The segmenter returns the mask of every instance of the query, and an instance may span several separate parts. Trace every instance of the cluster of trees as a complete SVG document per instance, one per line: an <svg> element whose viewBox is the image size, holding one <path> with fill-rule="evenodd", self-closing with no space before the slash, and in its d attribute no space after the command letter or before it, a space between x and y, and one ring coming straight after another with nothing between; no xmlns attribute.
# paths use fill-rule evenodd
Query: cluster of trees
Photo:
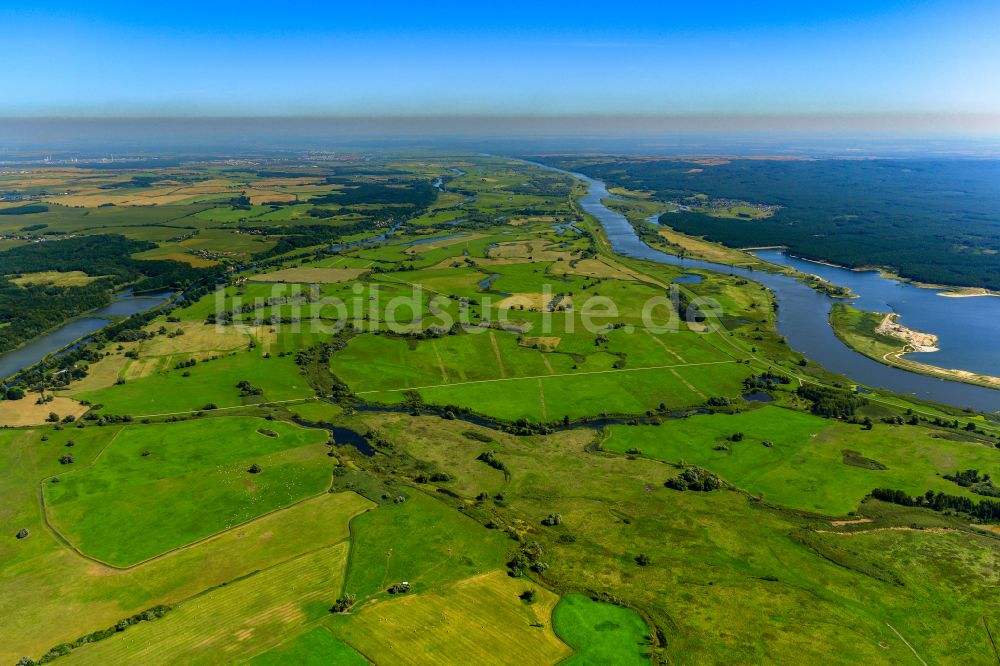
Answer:
<svg viewBox="0 0 1000 666"><path fill-rule="evenodd" d="M241 380L236 386L236 388L240 389L240 397L259 396L264 392L258 387L253 386L248 380Z"/></svg>
<svg viewBox="0 0 1000 666"><path fill-rule="evenodd" d="M749 391L751 390L762 389L768 391L772 391L776 389L778 385L785 385L791 381L788 377L776 374L770 371L766 371L757 375L752 375L746 378L743 383L745 389Z"/></svg>
<svg viewBox="0 0 1000 666"><path fill-rule="evenodd" d="M481 453L476 459L497 470L504 472L506 476L509 472L508 468L505 463L498 459L495 451L491 450Z"/></svg>
<svg viewBox="0 0 1000 666"><path fill-rule="evenodd" d="M333 204L341 206L382 204L393 205L412 210L428 208L437 198L437 191L430 182L425 180L382 183L360 181L354 178L344 177L331 177L326 179L327 184L343 185L343 188L322 196L313 198L310 202L318 205Z"/></svg>
<svg viewBox="0 0 1000 666"><path fill-rule="evenodd" d="M972 469L961 471L957 471L953 474L945 474L944 478L957 484L962 487L968 488L973 492L977 494L992 497L1000 497L1000 488L995 486L989 474L980 474L978 470Z"/></svg>
<svg viewBox="0 0 1000 666"><path fill-rule="evenodd" d="M928 508L940 512L949 511L961 514L985 523L993 523L1000 522L1000 502L991 500L983 500L976 502L966 497L955 496L929 490L924 495L913 497L904 491L896 489L876 488L871 493L871 497L883 501L905 506Z"/></svg>
<svg viewBox="0 0 1000 666"><path fill-rule="evenodd" d="M346 593L338 598L330 609L330 613L344 613L352 607L356 601L356 596L350 593Z"/></svg>
<svg viewBox="0 0 1000 666"><path fill-rule="evenodd" d="M141 622L153 621L161 618L172 609L165 605L158 605L149 609L120 620L112 627L90 633L71 642L60 644L52 648L43 656L39 660L35 661L27 657L23 658L17 663L22 666L30 666L34 664L45 664L55 659L70 654L73 650L86 644L98 642Z"/></svg>
<svg viewBox="0 0 1000 666"><path fill-rule="evenodd" d="M798 395L812 402L811 409L812 413L829 418L835 418L846 419L854 416L858 407L866 404L866 400L848 391L830 387L808 384L804 384L797 389Z"/></svg>
<svg viewBox="0 0 1000 666"><path fill-rule="evenodd" d="M41 204L27 204L25 205L9 208L0 209L0 215L21 215L39 213L49 211L48 206Z"/></svg>
<svg viewBox="0 0 1000 666"><path fill-rule="evenodd" d="M328 243L332 244L341 239L371 230L373 225L369 222L365 221L351 224L337 225L313 224L299 224L280 227L280 235L276 237L276 244L271 248L255 255L255 259L264 259L281 255L300 249ZM271 227L247 228L248 233L256 233L260 235L268 235L279 231Z"/></svg>
<svg viewBox="0 0 1000 666"><path fill-rule="evenodd" d="M542 557L544 553L539 543L534 541L529 541L522 544L518 551L507 563L508 575L512 577L520 577L528 570L538 573L542 573L549 568L549 564L543 561Z"/></svg>
<svg viewBox="0 0 1000 666"><path fill-rule="evenodd" d="M667 480L664 484L667 488L683 491L687 490L707 492L717 490L723 487L722 482L717 475L701 468L692 466L687 468L678 476Z"/></svg>

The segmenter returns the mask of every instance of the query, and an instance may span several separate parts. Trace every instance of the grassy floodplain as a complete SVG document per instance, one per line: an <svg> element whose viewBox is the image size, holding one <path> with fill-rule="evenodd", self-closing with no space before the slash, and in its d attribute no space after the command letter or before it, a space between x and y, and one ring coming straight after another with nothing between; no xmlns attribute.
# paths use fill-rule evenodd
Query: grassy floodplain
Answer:
<svg viewBox="0 0 1000 666"><path fill-rule="evenodd" d="M40 658L51 649L66 663L629 663L996 663L990 635L1000 631L996 594L1000 533L963 515L877 502L867 495L877 487L987 499L944 477L963 470L1000 475L995 422L986 417L879 393L866 399L838 388L832 401L848 411L833 419L798 387L852 385L791 350L777 335L772 295L753 282L711 272L678 286L686 298L712 297L724 310L713 329L681 322L669 332L649 331L640 313L648 298L668 294L681 269L614 256L596 224L575 207L581 189L568 178L500 157L385 158L262 169L245 164L151 170L151 182L112 169L69 183L66 174L34 174L69 193L28 218L84 236L114 230L155 244L141 254L220 267L219 294L207 289L138 325L42 369L34 392L19 428L0 429L0 637L0 659ZM433 318L399 307L395 331L380 305L418 289L418 303L474 325L474 330L437 330ZM676 490L666 484L693 466L721 479L717 491ZM592 332L582 325L582 304L601 295L618 305ZM628 191L623 205L633 217L665 210L666 201ZM355 327L335 330L336 300L363 304ZM161 618L103 631L160 604L171 607ZM691 254L719 247L675 234ZM769 393L769 406L742 399L750 387ZM224 272L252 257L257 265L243 272ZM674 312L663 306L652 321L666 324ZM577 421L618 415L591 428ZM734 203L722 214L753 214Z"/></svg>
<svg viewBox="0 0 1000 666"><path fill-rule="evenodd" d="M261 419L233 417L170 424L127 426L113 433L92 463L50 479L44 486L45 507L52 525L84 554L117 567L133 565L319 493L329 486L329 470L321 444L326 441L325 433ZM264 471L251 475L247 470L258 463ZM172 509L166 515L157 509L168 501Z"/></svg>

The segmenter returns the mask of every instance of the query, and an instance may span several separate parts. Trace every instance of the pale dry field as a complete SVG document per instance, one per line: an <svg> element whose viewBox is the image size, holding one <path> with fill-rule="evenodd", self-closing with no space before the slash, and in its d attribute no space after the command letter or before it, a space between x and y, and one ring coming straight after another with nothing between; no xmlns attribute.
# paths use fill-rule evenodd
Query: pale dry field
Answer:
<svg viewBox="0 0 1000 666"><path fill-rule="evenodd" d="M50 413L55 413L61 418L71 415L76 418L81 417L89 408L68 397L56 397L51 401L42 405L36 404L38 394L30 393L20 400L6 400L0 401L0 426L7 426L18 427L44 424Z"/></svg>
<svg viewBox="0 0 1000 666"><path fill-rule="evenodd" d="M353 268L290 268L251 277L253 282L268 282L314 284L332 284L354 280L362 274L367 269Z"/></svg>
<svg viewBox="0 0 1000 666"><path fill-rule="evenodd" d="M535 261L557 261L561 259L567 262L575 256L571 252L552 250L552 243L547 240L532 240L530 241L516 241L499 244L489 250L487 255L491 258L517 258Z"/></svg>
<svg viewBox="0 0 1000 666"><path fill-rule="evenodd" d="M11 279L10 282L22 286L29 284L38 284L62 286L68 287L77 286L84 286L99 278L96 276L91 276L81 271L70 271L66 272L52 271L41 272L22 274L22 277Z"/></svg>
<svg viewBox="0 0 1000 666"><path fill-rule="evenodd" d="M516 293L507 297L495 304L495 307L503 309L521 309L521 305L526 310L534 309L541 310L547 307L551 301L555 298L555 294L529 293ZM572 297L568 296L564 296L558 303L563 306L572 304Z"/></svg>
<svg viewBox="0 0 1000 666"><path fill-rule="evenodd" d="M461 581L448 588L371 603L352 614L351 621L338 626L335 632L362 653L384 666L419 664L555 664L572 655L574 651L559 639L552 628L551 615L560 597L529 581L512 579L501 571L494 571ZM535 590L536 600L530 604L523 602L518 596L529 588Z"/></svg>

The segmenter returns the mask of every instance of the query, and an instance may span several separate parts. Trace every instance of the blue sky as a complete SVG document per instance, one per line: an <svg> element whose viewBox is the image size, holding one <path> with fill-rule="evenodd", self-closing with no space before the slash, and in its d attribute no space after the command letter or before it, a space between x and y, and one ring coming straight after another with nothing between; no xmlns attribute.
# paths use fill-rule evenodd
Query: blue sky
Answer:
<svg viewBox="0 0 1000 666"><path fill-rule="evenodd" d="M845 114L1000 114L1000 38L1000 3L975 1L839 2L553 2L271 2L15 2L0 0L3 27L1 116L75 115L314 115Z"/></svg>

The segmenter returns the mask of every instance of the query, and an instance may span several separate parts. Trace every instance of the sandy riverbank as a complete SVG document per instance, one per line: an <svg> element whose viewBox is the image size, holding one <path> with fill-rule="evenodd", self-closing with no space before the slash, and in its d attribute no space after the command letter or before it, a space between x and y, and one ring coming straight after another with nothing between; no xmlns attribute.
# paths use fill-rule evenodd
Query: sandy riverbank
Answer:
<svg viewBox="0 0 1000 666"><path fill-rule="evenodd" d="M886 315L875 331L876 333L896 338L905 341L911 349L907 351L918 352L935 352L940 350L937 346L938 339L936 335L913 330L898 323L898 314L892 313Z"/></svg>

